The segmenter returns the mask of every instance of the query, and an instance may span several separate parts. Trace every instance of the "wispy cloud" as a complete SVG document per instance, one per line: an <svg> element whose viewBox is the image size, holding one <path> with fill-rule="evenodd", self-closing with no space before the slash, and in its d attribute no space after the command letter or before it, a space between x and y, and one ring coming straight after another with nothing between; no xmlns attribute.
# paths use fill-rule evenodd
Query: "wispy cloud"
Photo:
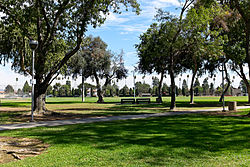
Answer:
<svg viewBox="0 0 250 167"><path fill-rule="evenodd" d="M141 32L145 31L148 27L147 25L140 24L136 24L134 25L121 25L121 29L128 32Z"/></svg>

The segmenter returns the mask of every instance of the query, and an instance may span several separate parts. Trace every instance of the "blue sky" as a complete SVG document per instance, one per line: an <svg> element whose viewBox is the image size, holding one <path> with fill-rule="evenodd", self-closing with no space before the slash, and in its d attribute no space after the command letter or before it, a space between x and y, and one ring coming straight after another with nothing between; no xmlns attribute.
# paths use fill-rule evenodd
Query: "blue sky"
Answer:
<svg viewBox="0 0 250 167"><path fill-rule="evenodd" d="M96 29L90 28L87 34L91 34L95 36L100 36L108 45L111 50L119 53L122 48L125 53L124 59L125 61L125 65L131 69L139 61L136 55L135 44L139 44L139 35L145 32L149 25L153 23L157 8L161 8L170 12L179 14L175 8L180 7L180 3L176 0L140 0L139 2L141 6L142 11L141 11L140 15L136 15L136 14L130 11L120 14L115 14L111 13L108 17L104 25Z"/></svg>
<svg viewBox="0 0 250 167"><path fill-rule="evenodd" d="M138 0L141 6L141 14L137 15L131 11L125 12L119 15L119 14L110 13L106 21L102 26L95 29L94 30L91 26L86 34L87 35L100 36L108 45L109 49L117 53L121 51L122 48L125 53L124 58L125 65L130 73L128 78L119 82L119 86L122 87L126 84L130 87L133 87L133 82L131 72L138 62L138 58L136 53L135 44L139 44L139 37L154 21L154 17L158 8L161 8L172 13L173 14L178 15L180 10L176 9L182 7L178 0ZM8 64L4 67L0 65L0 89L4 89L4 87L10 84L14 86L14 88L21 88L26 80L30 80L30 77L25 77L15 73L10 69L10 64ZM152 75L149 75L142 79L142 75L137 74L137 80L144 81L151 84ZM77 86L80 82L80 78L76 81L72 81L72 86ZM217 77L216 81L217 85L221 82L221 77ZM164 80L169 86L169 76ZM183 79L187 79L187 74L183 74ZM179 77L176 80L177 85L179 85ZM89 78L86 82L93 83ZM60 82L65 85L65 80ZM20 78L18 82L16 82L16 78ZM208 82L212 82L211 78ZM238 86L238 82L234 84ZM203 79L204 77L202 77L200 83Z"/></svg>

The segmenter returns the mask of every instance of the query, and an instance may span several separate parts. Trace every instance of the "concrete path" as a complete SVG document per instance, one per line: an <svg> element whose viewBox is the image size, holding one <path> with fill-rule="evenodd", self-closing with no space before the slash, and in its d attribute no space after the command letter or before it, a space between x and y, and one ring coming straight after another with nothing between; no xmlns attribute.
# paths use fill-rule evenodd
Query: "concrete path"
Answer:
<svg viewBox="0 0 250 167"><path fill-rule="evenodd" d="M115 116L107 117L103 117L87 118L81 119L63 120L47 121L37 122L33 122L17 124L0 125L0 131L7 130L19 129L24 128L43 127L48 127L65 125L80 124L91 123L98 122L115 121L120 120L139 119L143 119L151 117L157 117L170 116L188 114L196 113L209 112L216 111L220 111L223 109L221 108L218 108L214 109L196 110L182 111L170 112L160 113L150 114L130 115ZM250 106L240 106L236 108L239 109L243 109L250 108Z"/></svg>

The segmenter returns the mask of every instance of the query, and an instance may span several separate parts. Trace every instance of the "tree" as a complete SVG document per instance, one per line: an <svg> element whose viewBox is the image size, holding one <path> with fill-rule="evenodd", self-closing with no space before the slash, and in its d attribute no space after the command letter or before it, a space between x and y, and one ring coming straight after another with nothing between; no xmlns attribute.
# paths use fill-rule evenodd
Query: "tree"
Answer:
<svg viewBox="0 0 250 167"><path fill-rule="evenodd" d="M182 69L180 61L184 60L180 57L184 56L182 50L182 46L184 45L183 40L182 32L183 16L184 13L187 9L194 1L185 0L184 4L181 10L180 16L178 18L168 13L158 9L158 13L156 16L156 20L160 23L153 23L148 30L144 34L140 36L140 40L141 40L140 44L136 45L137 50L139 59L139 63L138 68L144 73L148 72L151 73L154 71L161 74L161 80L163 80L164 75L167 71L170 76L171 82L171 102L170 109L175 109L175 96L176 92L175 85L175 77Z"/></svg>
<svg viewBox="0 0 250 167"><path fill-rule="evenodd" d="M241 89L242 93L245 94L247 93L247 88L245 82L242 80L241 80L239 85L239 89Z"/></svg>
<svg viewBox="0 0 250 167"><path fill-rule="evenodd" d="M23 93L21 89L19 88L17 91L18 96L19 95L23 95L21 94Z"/></svg>
<svg viewBox="0 0 250 167"><path fill-rule="evenodd" d="M167 71L167 67L168 67L166 62L168 58L164 55L163 50L158 50L161 48L159 47L164 47L163 43L164 39L165 38L161 36L163 33L159 31L159 27L161 26L156 23L153 23L147 31L143 34L140 37L141 42L140 43L136 45L137 53L138 53L139 61L138 68L140 73L144 74L148 73L152 74L154 71L159 74L160 74L160 79L159 83L157 87L158 87L158 98L161 103L162 101L162 93L161 91L163 79Z"/></svg>
<svg viewBox="0 0 250 167"><path fill-rule="evenodd" d="M107 50L107 44L103 41L102 41L100 37L94 37L90 36L85 39L89 42L83 46L77 55L73 56L68 64L69 68L69 74L73 74L73 78L80 74L82 77L82 83L84 82L84 78L92 77L96 82L97 87L98 103L104 102L103 97L103 89L105 90L108 85L110 85L113 79L121 79L126 77L128 70L125 68L123 58L124 53L122 49L120 54L116 55ZM105 80L103 87L100 82L103 78ZM84 88L81 89L84 90Z"/></svg>
<svg viewBox="0 0 250 167"><path fill-rule="evenodd" d="M5 88L4 92L7 94L14 93L14 89L11 85L7 85Z"/></svg>
<svg viewBox="0 0 250 167"><path fill-rule="evenodd" d="M123 79L127 77L128 70L125 67L123 58L124 54L124 52L125 51L121 50L120 54L111 54L111 64L110 69L106 70L104 76L105 80L104 87L112 83L110 82L114 79L118 80Z"/></svg>
<svg viewBox="0 0 250 167"><path fill-rule="evenodd" d="M52 95L53 93L53 87L50 85L49 85L46 92L46 95Z"/></svg>
<svg viewBox="0 0 250 167"><path fill-rule="evenodd" d="M162 94L165 96L170 93L169 90L169 88L167 84L165 83L163 83L162 90Z"/></svg>
<svg viewBox="0 0 250 167"><path fill-rule="evenodd" d="M150 93L150 89L151 89L149 84L144 83L146 82L143 83L139 81L140 82L136 82L135 84L136 90L136 95L138 96L142 96L142 93Z"/></svg>
<svg viewBox="0 0 250 167"><path fill-rule="evenodd" d="M96 82L98 100L97 103L102 103L104 102L101 82L100 80L104 78L106 71L110 70L111 64L111 59L112 55L111 55L110 51L107 50L107 44L103 41L102 41L100 37L94 37L90 36L89 38L88 36L89 44L82 48L80 53L79 54L84 60L86 65L82 67L82 72L83 70L82 76L83 74L85 78L92 77Z"/></svg>
<svg viewBox="0 0 250 167"><path fill-rule="evenodd" d="M31 85L30 87L27 81L26 81L22 89L23 93L25 94L29 94L32 90Z"/></svg>
<svg viewBox="0 0 250 167"><path fill-rule="evenodd" d="M223 47L222 45L224 41L221 35L222 29L218 28L213 28L212 24L214 24L214 18L220 14L221 8L216 2L207 9L201 1L197 1L192 8L188 10L187 15L185 19L185 25L183 29L185 36L185 41L186 45L184 46L186 54L187 61L183 61L186 68L191 70L193 74L192 76L190 90L190 103L194 103L194 82L197 74L202 75L200 74L205 73L206 68L205 63L211 62L209 61L214 58L218 59L218 57L222 56L223 52ZM191 63L187 60L192 60L192 63Z"/></svg>
<svg viewBox="0 0 250 167"><path fill-rule="evenodd" d="M71 90L69 85L65 84L66 85L63 85L59 88L58 95L61 96L67 97L71 95Z"/></svg>
<svg viewBox="0 0 250 167"><path fill-rule="evenodd" d="M89 25L92 25L94 28L103 24L107 16L110 12L121 13L121 5L124 5L126 10L131 6L138 15L139 13L139 5L136 0L104 0L106 1L88 0L83 1L77 0L62 0L64 1L40 0L35 1L21 0L14 1L7 0L1 1L0 10L4 15L0 21L0 57L1 63L11 60L13 61L12 68L16 71L22 74L31 74L31 51L28 45L29 40L34 39L38 41L38 47L36 51L35 62L35 76L36 82L34 95L35 97L35 103L34 107L37 112L41 112L45 110L44 96L47 88L51 83L63 69L67 61L79 50L82 43L84 35L87 30Z"/></svg>
<svg viewBox="0 0 250 167"><path fill-rule="evenodd" d="M209 90L210 95L214 95L215 87L214 89L214 84L212 83L210 83Z"/></svg>
<svg viewBox="0 0 250 167"><path fill-rule="evenodd" d="M209 87L208 78L206 77L203 81L202 87L203 89L203 95L205 95L205 96L209 94Z"/></svg>
<svg viewBox="0 0 250 167"><path fill-rule="evenodd" d="M153 92L151 93L158 95L159 102L162 103L162 85L161 87L162 83L162 79L161 81L156 77L153 76L152 79Z"/></svg>
<svg viewBox="0 0 250 167"><path fill-rule="evenodd" d="M124 97L128 95L129 95L129 89L127 85L126 85L121 89L120 90L120 95L122 95Z"/></svg>
<svg viewBox="0 0 250 167"><path fill-rule="evenodd" d="M182 95L184 96L188 95L188 86L186 81L184 78L182 85Z"/></svg>
<svg viewBox="0 0 250 167"><path fill-rule="evenodd" d="M58 96L59 95L59 91L61 87L61 84L60 83L56 83L53 87L53 96Z"/></svg>
<svg viewBox="0 0 250 167"><path fill-rule="evenodd" d="M237 73L245 83L247 88L248 94L250 94L250 85L247 78L247 72L250 77L250 20L250 15L249 8L250 4L249 0L221 0L220 3L224 6L224 10L220 17L215 18L217 22L224 30L224 34L227 35L228 41L224 45L224 50L227 60L231 60L230 63L231 69ZM248 71L244 70L244 66L248 66ZM248 96L248 101L250 104L250 96Z"/></svg>

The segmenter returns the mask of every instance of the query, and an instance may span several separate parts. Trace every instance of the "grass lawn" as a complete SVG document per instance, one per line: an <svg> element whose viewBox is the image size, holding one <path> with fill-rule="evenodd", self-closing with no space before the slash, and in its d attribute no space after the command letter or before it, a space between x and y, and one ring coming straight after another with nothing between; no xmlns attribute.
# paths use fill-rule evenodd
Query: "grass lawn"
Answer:
<svg viewBox="0 0 250 167"><path fill-rule="evenodd" d="M16 167L29 166L44 167L48 166L52 167L101 166L115 166L137 167L158 166L186 166L191 167L201 166L199 167L224 166L232 167L235 166L249 166L250 162L250 119L245 117L230 117L201 115L196 114L192 115L187 115L137 120L107 122L103 123L84 124L54 127L44 127L0 132L0 136L9 136L35 138L39 139L51 145L46 153L35 157L25 159L21 161L0 165L7 167Z"/></svg>
<svg viewBox="0 0 250 167"><path fill-rule="evenodd" d="M108 97L104 98L106 103L102 104L96 104L97 98L93 97L89 98L90 97L86 98L86 102L82 103L80 97L74 97L58 98L55 97L51 98L47 98L46 107L51 111L57 112L65 114L77 114L81 117L105 116L109 116L133 114L154 113L164 112L168 112L170 103L170 97L163 97L164 104L155 104L156 97L151 97L152 104L128 104L120 105L120 97L111 97L113 98ZM23 114L30 114L30 99L1 99L0 116L0 124L7 124L12 123L25 122L30 119L28 116L22 120ZM177 97L176 104L178 110L184 110L205 109L217 107L221 107L222 103L218 103L219 97L195 97L195 104L189 104L189 97ZM237 101L239 105L243 105L247 103L247 99L246 95L241 97L225 97L225 102L232 101Z"/></svg>

